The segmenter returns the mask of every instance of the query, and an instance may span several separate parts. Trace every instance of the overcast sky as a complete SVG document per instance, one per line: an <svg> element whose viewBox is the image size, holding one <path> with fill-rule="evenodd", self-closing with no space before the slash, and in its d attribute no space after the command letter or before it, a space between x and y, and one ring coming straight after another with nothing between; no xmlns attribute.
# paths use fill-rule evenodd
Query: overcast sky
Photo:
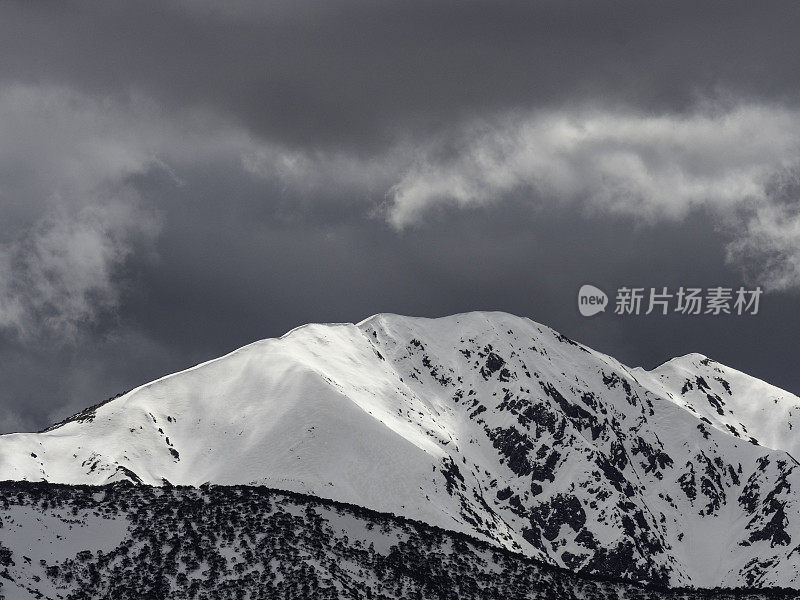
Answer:
<svg viewBox="0 0 800 600"><path fill-rule="evenodd" d="M284 2L128 2L0 3L0 432L36 430L123 390L308 322L355 322L380 311L433 317L471 310L501 310L532 318L629 364L651 368L673 356L695 351L799 393L800 207L800 4L794 1L628 2L364 1ZM763 287L759 315L725 316L578 314L575 293L586 282L613 293L620 287Z"/></svg>

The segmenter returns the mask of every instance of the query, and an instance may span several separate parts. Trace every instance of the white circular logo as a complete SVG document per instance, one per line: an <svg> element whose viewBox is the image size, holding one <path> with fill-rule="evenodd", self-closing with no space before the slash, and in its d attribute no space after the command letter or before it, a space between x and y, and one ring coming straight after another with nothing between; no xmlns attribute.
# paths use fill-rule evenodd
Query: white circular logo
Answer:
<svg viewBox="0 0 800 600"><path fill-rule="evenodd" d="M592 316L600 312L604 312L608 303L608 297L602 290L590 284L586 284L580 287L578 294L578 309L581 315L587 317Z"/></svg>

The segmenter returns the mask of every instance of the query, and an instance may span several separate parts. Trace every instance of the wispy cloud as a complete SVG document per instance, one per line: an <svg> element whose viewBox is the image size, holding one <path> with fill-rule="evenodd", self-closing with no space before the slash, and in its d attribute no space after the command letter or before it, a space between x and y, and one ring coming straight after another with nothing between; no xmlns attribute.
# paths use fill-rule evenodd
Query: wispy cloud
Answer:
<svg viewBox="0 0 800 600"><path fill-rule="evenodd" d="M73 214L51 213L41 219L17 241L0 246L0 268L3 274L0 289L0 327L11 328L24 336L34 335L46 329L64 336L72 336L80 325L93 321L100 313L117 308L123 286L116 272L133 251L134 245L155 236L159 228L155 215L144 210L135 198L129 196L124 200L118 197L105 203L86 206Z"/></svg>
<svg viewBox="0 0 800 600"><path fill-rule="evenodd" d="M800 289L800 197L795 196L790 203L763 201L758 202L747 210L744 217L740 219L740 227L735 227L732 231L733 240L727 246L727 259L729 263L741 266L747 278L751 281L760 283L772 290Z"/></svg>
<svg viewBox="0 0 800 600"><path fill-rule="evenodd" d="M153 144L158 124L141 116L149 107L141 103L128 104L94 99L62 87L25 86L17 85L0 88L0 203L0 327L28 337L45 331L67 337L105 311L115 310L124 284L118 272L137 244L147 244L156 236L159 227L157 210L147 205L126 180L159 164L158 146Z"/></svg>
<svg viewBox="0 0 800 600"><path fill-rule="evenodd" d="M536 192L537 198L554 201L580 201L588 208L651 220L684 218L689 210L701 206L726 209L748 200L766 199L766 188L772 175L800 161L800 113L783 109L751 106L717 113L686 116L625 114L616 112L568 111L510 117L492 126L473 127L463 134L457 150L442 160L424 155L393 188L387 217L398 229L413 224L427 210L437 204L469 206L499 202L510 192L527 189Z"/></svg>

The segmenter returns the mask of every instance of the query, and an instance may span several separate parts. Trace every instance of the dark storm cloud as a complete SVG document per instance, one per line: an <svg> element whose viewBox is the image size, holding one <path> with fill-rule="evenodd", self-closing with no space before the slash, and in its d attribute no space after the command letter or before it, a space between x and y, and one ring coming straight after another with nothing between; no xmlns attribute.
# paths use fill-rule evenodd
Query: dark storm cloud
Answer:
<svg viewBox="0 0 800 600"><path fill-rule="evenodd" d="M800 158L800 79L793 64L800 48L796 31L800 9L794 2L404 2L261 2L4 3L0 16L0 431L36 428L145 381L310 321L356 321L379 311L429 316L492 308L529 316L629 362L650 367L676 354L699 351L797 392L792 341L800 328L792 307L800 277L800 219L795 209ZM778 291L765 297L762 315L751 318L579 317L573 303L578 286L591 281L610 291L619 286L740 285L744 265L753 281L765 281Z"/></svg>
<svg viewBox="0 0 800 600"><path fill-rule="evenodd" d="M172 106L206 105L242 120L248 130L292 146L317 147L321 145L363 151L397 136L443 128L467 116L520 108L592 102L631 104L656 111L683 111L707 95L796 102L800 83L793 59L800 51L796 30L800 9L794 2L502 2L405 1L401 2L221 3L187 2L87 3L5 3L0 24L0 79L25 82L58 82L96 94L120 94L134 87Z"/></svg>

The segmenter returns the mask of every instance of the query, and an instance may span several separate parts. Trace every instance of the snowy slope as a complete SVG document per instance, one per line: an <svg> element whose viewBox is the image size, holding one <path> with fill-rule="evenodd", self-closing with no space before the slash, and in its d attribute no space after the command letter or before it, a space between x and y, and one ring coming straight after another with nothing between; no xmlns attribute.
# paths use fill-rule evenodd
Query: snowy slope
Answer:
<svg viewBox="0 0 800 600"><path fill-rule="evenodd" d="M693 413L711 421L716 428L773 449L785 451L795 457L800 456L800 398L792 394L746 374L718 363L700 354L691 354L666 362L651 372L662 382L666 394Z"/></svg>
<svg viewBox="0 0 800 600"><path fill-rule="evenodd" d="M630 368L529 320L502 313L471 313L436 320L379 314L359 324L307 325L276 339L257 342L221 358L147 384L44 433L0 435L0 479L100 484L126 479L152 484L242 483L288 489L402 515L476 536L570 569L676 585L771 585L800 587L800 472L796 460L799 398L695 354L676 359L650 372Z"/></svg>

